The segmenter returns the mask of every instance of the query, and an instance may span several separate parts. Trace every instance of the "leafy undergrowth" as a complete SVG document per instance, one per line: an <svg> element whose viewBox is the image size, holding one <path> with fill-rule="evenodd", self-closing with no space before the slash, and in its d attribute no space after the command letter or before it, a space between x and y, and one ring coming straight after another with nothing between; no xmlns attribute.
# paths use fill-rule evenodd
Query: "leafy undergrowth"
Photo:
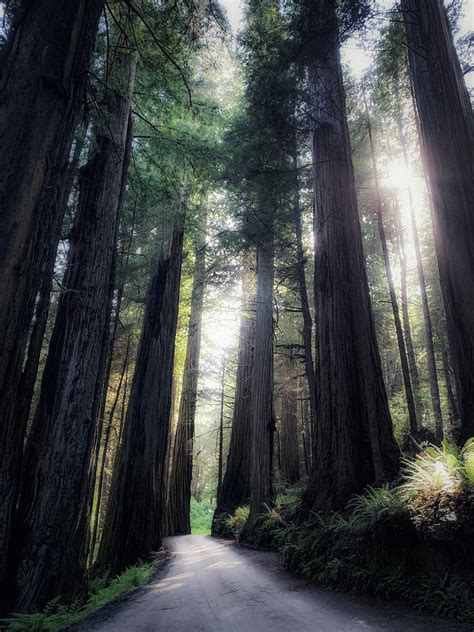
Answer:
<svg viewBox="0 0 474 632"><path fill-rule="evenodd" d="M214 505L206 499L199 502L192 496L191 501L190 515L191 525L191 533L197 535L210 535L212 519L214 511Z"/></svg>
<svg viewBox="0 0 474 632"><path fill-rule="evenodd" d="M148 582L157 563L153 562L146 564L141 564L129 568L121 575L109 581L107 577L98 578L91 583L91 590L85 604L74 603L67 606L59 600L52 600L42 613L24 614L17 614L4 621L3 629L12 632L55 632L79 622L86 617L92 614L108 603L132 591Z"/></svg>
<svg viewBox="0 0 474 632"><path fill-rule="evenodd" d="M474 440L470 439L462 451L445 442L441 448L431 446L415 459L405 462L402 484L395 488L369 488L351 501L344 512L329 514L312 514L308 520L301 522L299 490L277 497L275 505L259 516L255 529L255 540L260 546L276 548L280 553L284 565L299 574L333 589L377 595L387 599L399 599L412 604L417 610L474 622L474 572L471 566L474 552ZM242 518L248 508L241 508L228 521L237 537L245 522Z"/></svg>

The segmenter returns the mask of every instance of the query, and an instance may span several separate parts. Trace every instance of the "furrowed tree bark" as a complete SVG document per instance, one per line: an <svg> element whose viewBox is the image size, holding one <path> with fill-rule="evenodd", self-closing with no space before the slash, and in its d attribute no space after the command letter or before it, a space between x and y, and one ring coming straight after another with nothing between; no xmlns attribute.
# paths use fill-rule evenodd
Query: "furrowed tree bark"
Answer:
<svg viewBox="0 0 474 632"><path fill-rule="evenodd" d="M271 503L273 498L272 472L273 466L273 437L275 429L275 421L273 411L273 298L274 264L273 221L272 211L266 211L263 232L257 246L257 282L255 332L255 349L252 379L253 383L252 396L252 434L250 500L250 509L249 516L241 536L242 540L251 540L254 535L253 531L258 514L265 510L265 504Z"/></svg>
<svg viewBox="0 0 474 632"><path fill-rule="evenodd" d="M21 19L2 53L0 77L0 136L2 140L0 154L0 292L2 298L0 312L0 468L0 589L2 593L9 553L13 510L17 501L23 440L21 424L15 419L14 410L27 339L50 237L61 222L56 215L64 210L61 204L50 204L55 195L61 196L62 183L79 114L86 90L88 65L104 0L80 0L74 3L63 0L47 0L27 4L21 12Z"/></svg>
<svg viewBox="0 0 474 632"><path fill-rule="evenodd" d="M235 509L247 503L250 495L251 447L252 419L252 380L255 338L255 297L254 293L255 275L252 253L248 252L244 256L244 260L242 272L242 310L240 322L239 347L236 380L235 400L233 412L232 425L229 449L225 474L217 496L217 502L212 524L212 535L228 535L224 520L234 513Z"/></svg>
<svg viewBox="0 0 474 632"><path fill-rule="evenodd" d="M163 517L165 509L165 467L169 433L175 340L177 323L183 239L182 230L174 230L168 254L159 258L150 283L146 302L144 320L121 444L117 458L104 527L98 557L98 565L109 569L112 575L118 574L128 566L158 550L162 542Z"/></svg>
<svg viewBox="0 0 474 632"><path fill-rule="evenodd" d="M193 466L193 448L195 429L195 421L202 327L202 316L206 267L205 241L198 232L195 251L195 263L191 303L191 309L188 327L188 335L181 396L173 455L169 489L168 506L168 527L170 535L179 534L187 534L191 532L190 513L191 489Z"/></svg>
<svg viewBox="0 0 474 632"><path fill-rule="evenodd" d="M62 227L58 224L53 231L44 264L39 291L35 307L35 316L28 344L28 351L17 394L14 417L22 428L22 436L24 436L28 421L37 377L44 336L47 326L54 275L54 270L58 246L59 231ZM61 193L57 200L62 210L56 214L59 220L63 217L72 188L74 179L77 173L80 158L84 144L87 122L83 122L82 133L78 134L70 163L68 167L67 175Z"/></svg>
<svg viewBox="0 0 474 632"><path fill-rule="evenodd" d="M412 387L408 358L399 311L398 301L394 284L393 275L384 224L383 209L383 201L380 187L376 155L372 132L372 128L367 106L365 104L367 123L367 127L371 153L373 173L375 188L375 198L378 228L382 249L390 298L396 333L403 378L408 411L410 433L415 440L418 438L418 422L417 418L415 400Z"/></svg>
<svg viewBox="0 0 474 632"><path fill-rule="evenodd" d="M450 433L453 438L455 438L458 424L459 422L459 412L455 395L454 390L452 385L451 370L448 353L447 346L445 342L443 332L438 330L438 336L441 352L443 370L447 397L448 401L450 424Z"/></svg>
<svg viewBox="0 0 474 632"><path fill-rule="evenodd" d="M317 422L314 440L312 471L302 506L307 510L341 509L353 494L361 491L366 485L381 483L395 476L399 465L399 451L394 438L372 314L357 206L339 48L337 40L333 2L328 2L329 27L326 35L314 44L312 61L309 72L314 102L312 147L314 172L316 258L315 263L315 305L317 340L316 367L317 395Z"/></svg>
<svg viewBox="0 0 474 632"><path fill-rule="evenodd" d="M136 61L136 54L129 50L119 51L115 54L110 87L105 91L103 107L107 112L107 126L96 126L96 147L86 165L81 169L79 201L71 236L67 270L42 381L40 396L28 442L19 509L19 547L17 579L18 591L15 608L19 612L38 610L57 595L71 596L83 589L89 514L90 464L96 433L96 405L98 394L98 380L107 345L110 314L110 289L113 275L118 225L118 213Z"/></svg>
<svg viewBox="0 0 474 632"><path fill-rule="evenodd" d="M297 379L296 360L290 349L288 349L289 356L283 355L284 381L282 388L282 400L280 441L281 451L281 469L283 481L291 485L299 481L300 477L299 441L298 430L298 398Z"/></svg>
<svg viewBox="0 0 474 632"><path fill-rule="evenodd" d="M471 104L455 49L445 9L441 0L428 0L420 4L414 0L403 0L401 4L408 39L410 68L420 125L423 158L428 176L432 197L436 249L452 359L461 418L460 443L474 435L474 248L474 226L473 149L473 118Z"/></svg>

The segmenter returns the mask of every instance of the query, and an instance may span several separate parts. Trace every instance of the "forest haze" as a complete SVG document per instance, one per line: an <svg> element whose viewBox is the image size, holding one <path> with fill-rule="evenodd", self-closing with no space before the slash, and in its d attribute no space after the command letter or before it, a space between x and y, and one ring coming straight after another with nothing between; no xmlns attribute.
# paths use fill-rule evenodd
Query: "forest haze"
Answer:
<svg viewBox="0 0 474 632"><path fill-rule="evenodd" d="M0 3L0 607L6 630L61 630L119 594L147 581L165 555L167 537L198 533L234 539L243 546L278 549L285 567L325 586L405 600L421 610L474 621L474 225L472 77L472 6L469 1L281 0L7 0Z"/></svg>

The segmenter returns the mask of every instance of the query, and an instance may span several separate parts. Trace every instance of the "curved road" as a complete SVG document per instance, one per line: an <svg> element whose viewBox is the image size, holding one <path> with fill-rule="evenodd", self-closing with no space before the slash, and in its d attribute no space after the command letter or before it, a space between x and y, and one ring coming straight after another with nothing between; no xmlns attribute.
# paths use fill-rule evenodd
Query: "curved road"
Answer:
<svg viewBox="0 0 474 632"><path fill-rule="evenodd" d="M206 536L182 536L168 539L167 543L173 552L173 558L167 570L159 575L153 582L124 603L118 605L106 620L86 623L88 632L304 632L451 632L469 629L459 624L445 622L400 611L394 605L390 607L375 605L361 599L325 591L287 573L278 566L277 556L272 553L252 551L236 547L231 543Z"/></svg>

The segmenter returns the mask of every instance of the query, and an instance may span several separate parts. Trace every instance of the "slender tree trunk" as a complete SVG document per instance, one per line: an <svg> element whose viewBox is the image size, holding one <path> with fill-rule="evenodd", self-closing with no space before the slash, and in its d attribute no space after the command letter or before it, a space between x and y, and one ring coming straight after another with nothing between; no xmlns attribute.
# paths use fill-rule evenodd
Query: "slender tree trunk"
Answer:
<svg viewBox="0 0 474 632"><path fill-rule="evenodd" d="M327 1L320 9L329 21L324 37L314 43L313 61L308 71L314 105L312 146L314 171L316 257L315 262L315 305L317 340L317 422L314 440L313 466L303 504L307 510L339 508L345 505L349 498L369 484L380 483L393 477L398 470L399 452L393 434L371 307L354 180L339 48L336 32L333 4Z"/></svg>
<svg viewBox="0 0 474 632"><path fill-rule="evenodd" d="M71 239L67 271L64 281L65 289L60 301L42 381L40 396L28 443L19 509L20 541L19 563L17 575L18 591L16 609L21 612L42 608L48 600L59 595L73 595L83 588L89 513L90 465L96 433L96 403L98 399L98 381L107 344L110 313L110 290L112 282L118 226L118 213L136 61L136 54L116 52L110 86L105 92L104 105L108 111L108 125L98 127L96 133L97 148L81 171L80 195Z"/></svg>
<svg viewBox="0 0 474 632"><path fill-rule="evenodd" d="M169 488L168 507L168 526L170 535L179 534L191 533L190 513L191 488L193 469L193 449L195 429L195 419L201 342L203 301L205 278L205 241L200 235L196 241L195 265L192 291L191 310L188 327L188 335L179 412L174 446Z"/></svg>
<svg viewBox="0 0 474 632"><path fill-rule="evenodd" d="M308 381L311 423L314 430L316 417L316 382L313 355L312 340L313 322L310 309L307 289L305 269L306 259L303 246L301 213L298 177L296 173L295 178L295 188L294 217L297 253L297 272L303 319L303 332L304 358L305 370ZM293 161L293 165L296 170L297 164L296 156Z"/></svg>
<svg viewBox="0 0 474 632"><path fill-rule="evenodd" d="M172 237L169 253L159 259L149 287L140 342L120 449L118 454L98 558L99 565L110 569L111 575L116 575L142 558L159 549L161 545L166 496L164 487L166 455L169 433L175 340L177 323L183 240L183 231L175 230Z"/></svg>
<svg viewBox="0 0 474 632"><path fill-rule="evenodd" d="M436 249L451 352L461 417L460 443L474 435L474 223L473 153L473 116L469 97L463 78L442 0L430 0L420 3L415 0L402 0L401 4L408 38L410 67L419 118L423 155L432 195Z"/></svg>
<svg viewBox="0 0 474 632"><path fill-rule="evenodd" d="M296 483L300 478L299 440L298 433L298 401L297 382L296 359L289 349L290 356L284 356L284 380L282 392L281 431L280 435L281 455L281 465L282 477L285 483L292 484Z"/></svg>
<svg viewBox="0 0 474 632"><path fill-rule="evenodd" d="M255 296L254 292L255 274L252 253L248 252L244 256L244 261L242 273L242 310L240 323L239 350L236 379L236 386L230 443L225 474L217 496L217 504L212 523L212 534L217 535L226 535L225 519L234 513L235 509L248 502L250 494L252 412L252 380L254 356L255 334Z"/></svg>
<svg viewBox="0 0 474 632"><path fill-rule="evenodd" d="M220 418L219 421L218 459L218 486L217 490L218 495L222 486L223 476L223 440L224 428L225 386L226 364L226 359L224 355L222 370L221 387Z"/></svg>
<svg viewBox="0 0 474 632"><path fill-rule="evenodd" d="M394 283L392 270L384 226L383 209L383 203L378 174L376 155L372 132L372 128L368 110L366 104L366 112L368 133L370 145L375 188L376 200L376 208L378 227L385 267L396 333L403 378L408 411L409 423L410 430L412 437L416 440L418 436L418 425L415 402L411 381L408 359L400 316L397 296Z"/></svg>
<svg viewBox="0 0 474 632"><path fill-rule="evenodd" d="M103 0L80 0L73 2L62 0L27 3L21 10L20 19L1 54L0 89L2 96L0 104L0 205L2 209L0 220L0 409L0 591L4 592L6 566L10 551L12 517L18 494L24 429L14 416L15 404L28 334L48 250L49 240L61 223L62 205L56 203L56 197L61 196L63 179L79 114L86 88L88 66Z"/></svg>
<svg viewBox="0 0 474 632"><path fill-rule="evenodd" d="M122 388L123 381L128 367L130 343L130 334L127 339L125 355L121 372L114 399L109 413L108 422L105 430L102 451L99 468L99 475L97 483L95 512L93 518L93 527L90 544L90 561L93 562L97 540L99 521L103 504L102 500L106 495L104 487L104 474L108 457L109 447L114 418Z"/></svg>
<svg viewBox="0 0 474 632"><path fill-rule="evenodd" d="M252 413L252 450L250 496L250 513L245 527L241 535L243 539L252 539L256 519L259 513L265 510L265 505L271 503L273 498L272 470L273 466L273 436L275 428L275 421L273 411L273 299L274 265L273 223L271 213L265 211L267 220L264 224L264 232L260 242L257 246L257 285L255 331L255 351L253 368Z"/></svg>

